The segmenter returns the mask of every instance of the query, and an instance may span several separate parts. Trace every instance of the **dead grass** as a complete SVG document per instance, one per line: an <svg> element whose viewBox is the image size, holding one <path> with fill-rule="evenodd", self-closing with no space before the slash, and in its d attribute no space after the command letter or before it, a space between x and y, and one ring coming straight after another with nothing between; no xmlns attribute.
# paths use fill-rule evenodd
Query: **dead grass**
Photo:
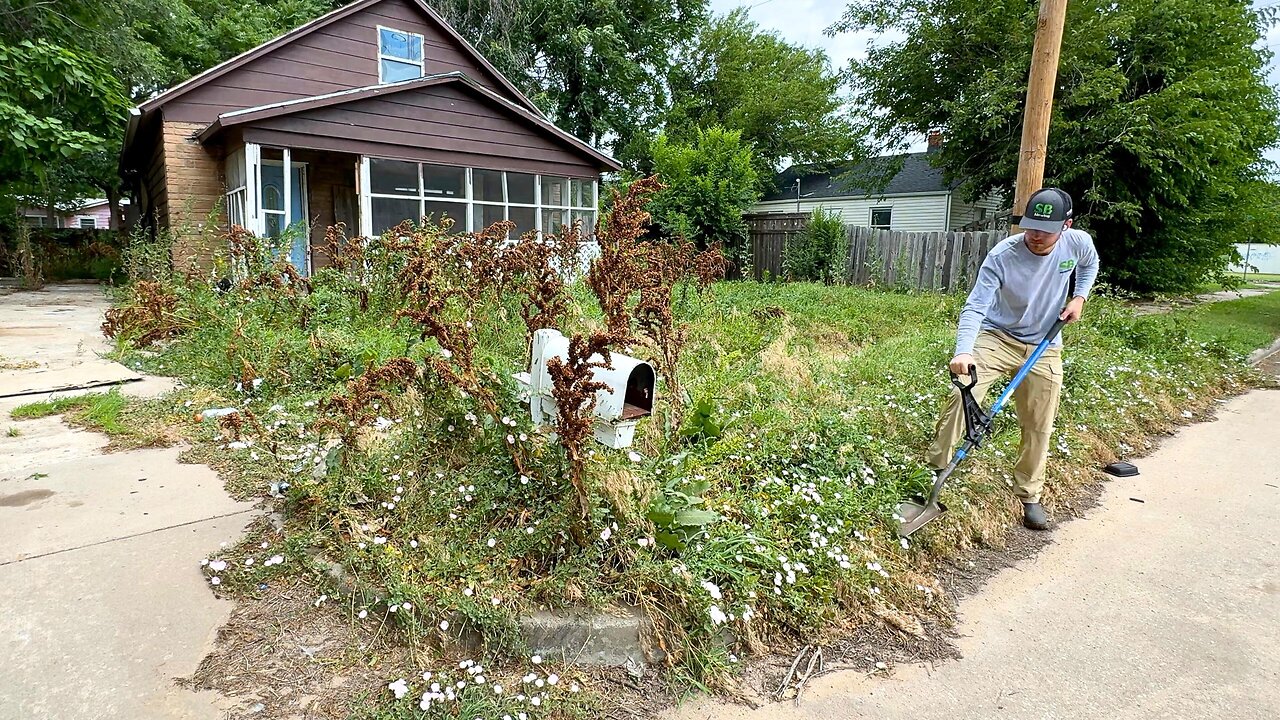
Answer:
<svg viewBox="0 0 1280 720"><path fill-rule="evenodd" d="M387 678L408 674L415 665L408 647L394 637L387 627L373 622L353 622L350 610L333 601L314 606L320 592L303 579L290 579L291 585L239 601L228 623L219 630L214 651L204 659L193 675L179 683L194 690L213 690L234 702L233 716L251 716L287 720L338 720L349 717L352 706L363 698L385 691Z"/></svg>

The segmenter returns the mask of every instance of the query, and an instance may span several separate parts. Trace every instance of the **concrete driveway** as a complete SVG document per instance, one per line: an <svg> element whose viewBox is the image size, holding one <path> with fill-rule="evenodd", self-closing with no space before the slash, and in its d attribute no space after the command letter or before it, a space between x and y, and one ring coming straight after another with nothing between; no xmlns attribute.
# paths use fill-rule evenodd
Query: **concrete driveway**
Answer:
<svg viewBox="0 0 1280 720"><path fill-rule="evenodd" d="M56 395L70 387L138 380L122 386L124 393L151 394L168 390L169 380L143 377L97 355L108 347L98 330L107 301L99 286L71 285L0 296L0 595L0 720L174 719L215 720L224 717L216 698L177 688L172 679L192 673L230 613L231 604L214 598L198 569L200 560L237 539L253 516L252 504L232 501L208 467L178 464L176 448L103 454L104 436L68 428L57 418L13 422L9 412L18 405Z"/></svg>
<svg viewBox="0 0 1280 720"><path fill-rule="evenodd" d="M1280 391L1256 391L1220 406L1217 421L1188 426L1151 456L1136 461L1142 475L1108 482L1097 508L1054 531L1052 543L1033 557L995 576L976 594L960 602L957 644L964 658L955 662L894 667L887 677L869 677L853 672L831 674L813 682L798 707L789 702L750 711L700 699L670 717L703 720L765 718L946 720L987 718L1067 720L1138 718L1272 720L1280 716L1280 474L1277 450Z"/></svg>

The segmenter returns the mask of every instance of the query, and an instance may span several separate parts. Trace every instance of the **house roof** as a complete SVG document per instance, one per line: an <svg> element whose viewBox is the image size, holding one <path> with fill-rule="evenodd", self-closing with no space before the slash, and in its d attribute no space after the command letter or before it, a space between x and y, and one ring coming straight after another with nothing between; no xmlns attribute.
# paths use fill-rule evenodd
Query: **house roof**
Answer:
<svg viewBox="0 0 1280 720"><path fill-rule="evenodd" d="M138 108L141 114L146 114L198 87L280 47L385 0L357 0L300 26L205 71L165 91L141 104ZM408 0L434 21L484 68L495 76L498 82L532 112L542 115L541 111L447 22L423 0ZM131 116L130 125L134 122Z"/></svg>
<svg viewBox="0 0 1280 720"><path fill-rule="evenodd" d="M226 128L282 116L445 84L459 84L514 113L526 121L549 133L600 163L614 170L621 170L620 163L545 119L541 113L537 114L482 85L462 72L451 72L396 82L349 89L328 94L281 102L224 113L196 136L203 144Z"/></svg>
<svg viewBox="0 0 1280 720"><path fill-rule="evenodd" d="M876 158L863 162L847 163L827 168L804 165L791 166L776 176L774 188L762 197L762 201L797 200L796 179L800 180L800 192L805 199L845 197L873 197L926 193L943 193L952 191L959 183L945 183L942 170L932 167L928 151ZM899 161L901 166L884 185L883 179Z"/></svg>

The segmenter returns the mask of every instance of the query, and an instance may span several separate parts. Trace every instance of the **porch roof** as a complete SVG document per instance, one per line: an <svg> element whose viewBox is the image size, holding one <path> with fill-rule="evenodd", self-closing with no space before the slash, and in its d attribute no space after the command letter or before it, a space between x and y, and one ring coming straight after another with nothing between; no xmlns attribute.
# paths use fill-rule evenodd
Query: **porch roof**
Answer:
<svg viewBox="0 0 1280 720"><path fill-rule="evenodd" d="M565 162L552 156L566 152L600 171L622 169L619 162L526 108L477 83L462 72L451 72L387 84L376 85L223 113L195 137L205 144L232 127L255 128L316 138L328 138L331 142L313 143L311 147L370 155L385 154L389 145L417 151L424 149L423 136L431 136L440 146L432 149L473 148L489 143L503 146L499 153L522 155L535 164L541 156L554 165ZM442 134L438 127L458 114L479 118L450 124L450 132ZM429 103L414 105L412 98L429 99ZM531 141L528 136L536 136L541 141ZM375 108L372 103L386 101Z"/></svg>

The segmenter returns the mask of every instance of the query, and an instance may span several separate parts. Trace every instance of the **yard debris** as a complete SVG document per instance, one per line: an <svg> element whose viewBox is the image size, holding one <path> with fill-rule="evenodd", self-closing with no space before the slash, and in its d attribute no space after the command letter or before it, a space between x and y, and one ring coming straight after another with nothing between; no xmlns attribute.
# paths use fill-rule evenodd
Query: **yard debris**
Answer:
<svg viewBox="0 0 1280 720"><path fill-rule="evenodd" d="M825 660L822 648L806 644L797 655L793 661L785 677L773 696L776 701L780 701L789 696L793 698L795 704L799 705L801 695L806 684L814 675L826 672ZM797 677L797 671L807 655L808 659L803 672ZM791 687L794 679L795 686Z"/></svg>

